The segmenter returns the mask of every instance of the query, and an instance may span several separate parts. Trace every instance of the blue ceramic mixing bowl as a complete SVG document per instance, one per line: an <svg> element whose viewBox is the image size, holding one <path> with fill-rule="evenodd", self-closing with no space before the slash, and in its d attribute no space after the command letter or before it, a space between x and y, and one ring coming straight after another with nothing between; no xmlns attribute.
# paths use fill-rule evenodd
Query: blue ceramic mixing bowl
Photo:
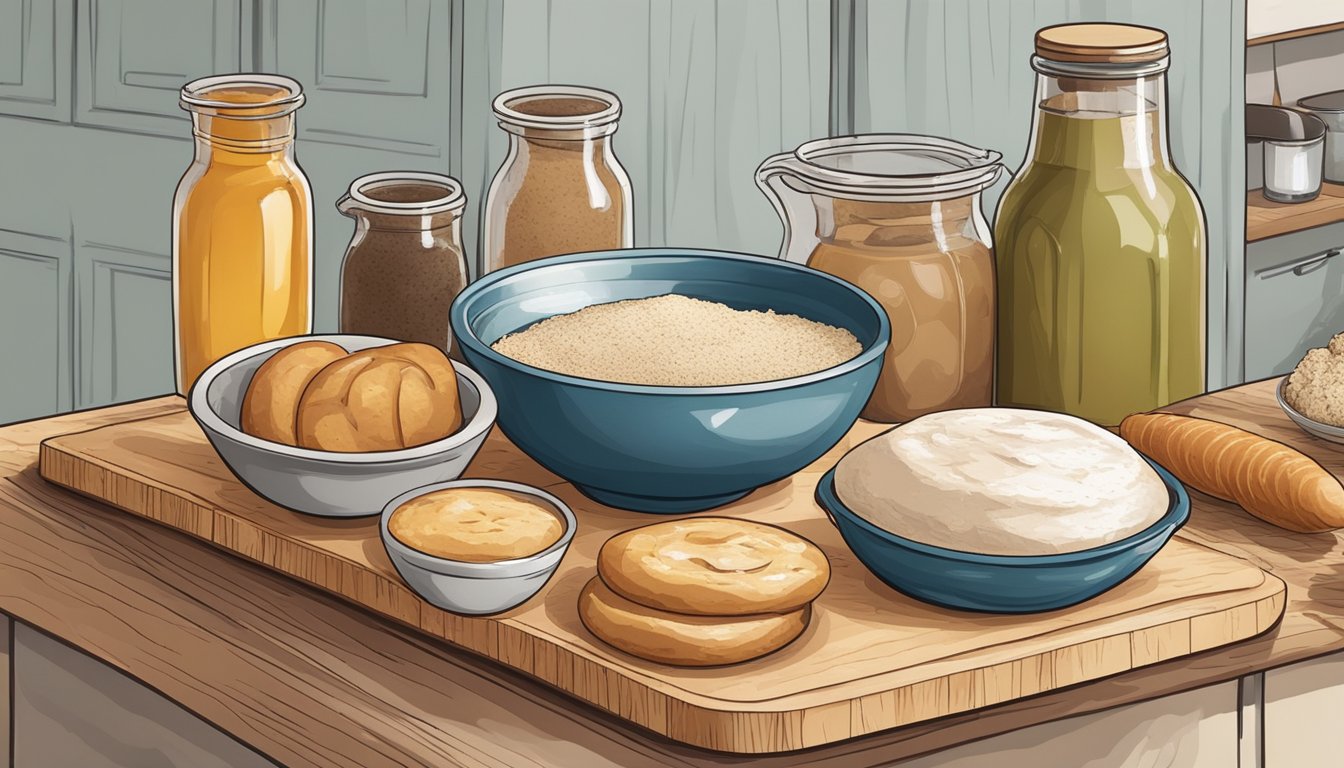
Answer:
<svg viewBox="0 0 1344 768"><path fill-rule="evenodd" d="M610 506L650 513L687 513L719 506L802 469L836 444L853 425L874 387L890 334L886 314L872 298L853 285L810 268L770 258L713 251L677 249L636 249L557 256L493 272L467 287L451 306L451 325L466 361L488 381L499 402L498 426L521 450L595 499ZM671 293L720 302L737 309L775 310L850 330L863 347L858 357L813 374L775 381L731 386L697 387L642 386L585 379L534 368L493 351L490 345L503 336L558 314L571 313L590 305Z"/></svg>
<svg viewBox="0 0 1344 768"><path fill-rule="evenodd" d="M849 547L870 571L888 585L919 600L951 608L998 613L1027 613L1054 610L1084 602L1118 585L1139 570L1189 518L1189 498L1182 484L1164 468L1147 459L1168 488L1170 503L1166 514L1148 528L1123 539L1099 547L1057 555L1015 556L974 554L920 543L881 529L848 509L836 495L833 468L823 476L816 491L817 502L829 513Z"/></svg>

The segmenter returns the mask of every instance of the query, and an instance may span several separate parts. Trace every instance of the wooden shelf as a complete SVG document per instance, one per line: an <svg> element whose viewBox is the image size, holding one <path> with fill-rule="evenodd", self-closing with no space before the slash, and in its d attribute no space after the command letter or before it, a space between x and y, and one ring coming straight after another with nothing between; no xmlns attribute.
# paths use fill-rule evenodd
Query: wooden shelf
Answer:
<svg viewBox="0 0 1344 768"><path fill-rule="evenodd" d="M1246 240L1251 242L1344 221L1344 185L1324 182L1319 197L1307 202L1290 204L1273 202L1266 199L1258 188L1247 193Z"/></svg>
<svg viewBox="0 0 1344 768"><path fill-rule="evenodd" d="M1339 2L1320 2L1316 0L1246 0L1246 31L1247 45L1260 45L1330 32L1344 29L1344 9Z"/></svg>
<svg viewBox="0 0 1344 768"><path fill-rule="evenodd" d="M1294 39L1330 32L1344 30L1344 22L1335 22L1293 29L1247 39L1247 46L1254 46Z"/></svg>

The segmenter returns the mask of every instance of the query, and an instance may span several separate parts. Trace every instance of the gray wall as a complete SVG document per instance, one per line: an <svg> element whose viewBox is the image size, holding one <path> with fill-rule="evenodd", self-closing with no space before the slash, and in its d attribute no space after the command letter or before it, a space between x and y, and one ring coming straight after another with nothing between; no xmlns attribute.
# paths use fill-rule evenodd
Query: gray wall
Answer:
<svg viewBox="0 0 1344 768"><path fill-rule="evenodd" d="M1014 167L1023 157L1034 81L1027 60L1036 28L1066 20L1132 20L1166 28L1174 49L1171 85L1173 152L1204 200L1210 227L1210 386L1234 380L1240 364L1243 216L1241 146L1244 4L1141 0L405 0L11 0L0 8L0 356L0 423L171 391L170 212L173 188L191 156L188 120L177 107L177 87L205 73L255 69L284 72L302 81L310 99L299 115L298 157L315 191L317 328L335 329L340 260L352 226L332 206L352 177L375 170L412 168L447 172L463 180L470 199L465 237L474 252L480 200L506 144L489 115L489 99L501 89L540 82L578 82L614 89L627 108L614 144L634 183L637 244L705 246L775 253L781 232L751 177L762 157L827 133L882 130L935 133L998 149Z"/></svg>

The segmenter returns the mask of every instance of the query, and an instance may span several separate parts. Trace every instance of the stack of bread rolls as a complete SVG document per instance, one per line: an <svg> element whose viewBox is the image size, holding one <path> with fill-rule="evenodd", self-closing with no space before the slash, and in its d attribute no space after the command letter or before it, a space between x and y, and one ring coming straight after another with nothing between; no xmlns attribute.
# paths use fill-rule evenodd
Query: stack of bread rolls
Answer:
<svg viewBox="0 0 1344 768"><path fill-rule="evenodd" d="M338 452L367 452L397 450L417 446L444 438L460 429L463 421L455 371L445 354L437 348L423 343L398 343L353 353L325 340L295 343L275 353L257 369L244 396L241 414L242 431L265 440L311 449Z"/></svg>
<svg viewBox="0 0 1344 768"><path fill-rule="evenodd" d="M782 528L733 518L705 517L659 523L627 531L608 540L598 554L598 575L581 590L578 612L584 625L601 640L627 653L651 661L680 666L712 666L743 662L776 651L797 638L810 622L812 601L825 589L830 573L828 559L816 545Z"/></svg>

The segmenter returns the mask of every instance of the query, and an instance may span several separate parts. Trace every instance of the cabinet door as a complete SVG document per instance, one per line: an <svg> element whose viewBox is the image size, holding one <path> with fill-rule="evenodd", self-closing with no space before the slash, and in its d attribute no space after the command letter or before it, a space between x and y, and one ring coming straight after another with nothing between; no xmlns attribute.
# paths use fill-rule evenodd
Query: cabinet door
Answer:
<svg viewBox="0 0 1344 768"><path fill-rule="evenodd" d="M1344 711L1344 653L1323 657L1265 672L1265 718L1264 722L1265 768L1333 768L1340 764L1339 712Z"/></svg>
<svg viewBox="0 0 1344 768"><path fill-rule="evenodd" d="M1308 349L1326 345L1334 334L1344 330L1344 257L1344 227L1332 226L1253 243L1247 246L1245 369L1247 381L1288 373L1292 370Z"/></svg>
<svg viewBox="0 0 1344 768"><path fill-rule="evenodd" d="M1231 768L1239 765L1237 682L1230 682L1128 706L1034 726L897 764L894 768L1015 768L1022 766L1085 768L1123 768L1131 766L1162 766L1166 768ZM1306 763L1282 763L1283 767L1306 768ZM1277 768L1271 760L1267 768Z"/></svg>
<svg viewBox="0 0 1344 768"><path fill-rule="evenodd" d="M13 0L0 6L0 114L64 122L70 119L70 79L73 0Z"/></svg>
<svg viewBox="0 0 1344 768"><path fill-rule="evenodd" d="M284 0L261 0L257 26L257 57L262 70L282 72L299 80L309 98L297 119L299 142L319 142L446 159L450 136L450 101L452 74L450 3L439 0Z"/></svg>
<svg viewBox="0 0 1344 768"><path fill-rule="evenodd" d="M69 408L71 402L70 329L68 321L70 309L70 244L57 238L0 231L0 360L13 361L13 365L4 365L3 395L0 399L0 424L53 414Z"/></svg>
<svg viewBox="0 0 1344 768"><path fill-rule="evenodd" d="M238 71L242 66L242 4L236 0L81 0L77 19L78 49L76 121L85 125L184 138L190 137L186 114L178 107L178 92L183 84L200 76Z"/></svg>
<svg viewBox="0 0 1344 768"><path fill-rule="evenodd" d="M80 407L91 407L169 393L175 388L172 361L171 279L170 260L164 256L106 245L84 244L79 247L77 293L79 297Z"/></svg>
<svg viewBox="0 0 1344 768"><path fill-rule="evenodd" d="M197 716L126 675L23 624L14 623L13 680L14 767L146 768L150 766L191 766L195 768L273 768L274 764Z"/></svg>

